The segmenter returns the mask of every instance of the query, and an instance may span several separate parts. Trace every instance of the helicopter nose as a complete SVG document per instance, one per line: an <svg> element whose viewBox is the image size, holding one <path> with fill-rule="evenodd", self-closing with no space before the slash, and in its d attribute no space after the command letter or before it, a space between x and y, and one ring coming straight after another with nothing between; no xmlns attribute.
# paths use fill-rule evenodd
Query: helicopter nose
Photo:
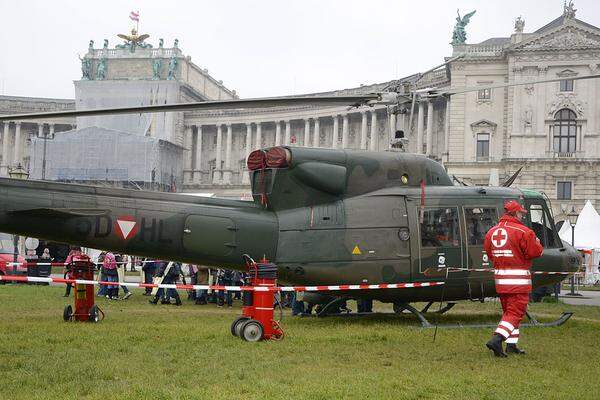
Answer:
<svg viewBox="0 0 600 400"><path fill-rule="evenodd" d="M582 257L579 251L570 245L564 243L564 246L566 249L562 265L563 272L576 272L580 267L582 263Z"/></svg>

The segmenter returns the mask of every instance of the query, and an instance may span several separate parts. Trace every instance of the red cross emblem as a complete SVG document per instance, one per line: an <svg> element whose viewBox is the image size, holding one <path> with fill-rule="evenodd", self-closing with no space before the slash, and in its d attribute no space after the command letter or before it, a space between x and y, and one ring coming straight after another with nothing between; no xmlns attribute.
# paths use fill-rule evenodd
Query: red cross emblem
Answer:
<svg viewBox="0 0 600 400"><path fill-rule="evenodd" d="M508 237L506 230L502 228L497 228L499 229L495 230L491 237L492 243L495 247L502 247L506 244Z"/></svg>

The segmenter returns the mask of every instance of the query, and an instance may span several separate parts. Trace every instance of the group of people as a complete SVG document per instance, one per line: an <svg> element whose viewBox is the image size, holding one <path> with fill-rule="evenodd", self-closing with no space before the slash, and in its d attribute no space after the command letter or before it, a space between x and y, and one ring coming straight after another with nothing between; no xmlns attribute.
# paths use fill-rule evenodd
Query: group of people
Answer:
<svg viewBox="0 0 600 400"><path fill-rule="evenodd" d="M198 265L188 264L188 271L191 285L221 285L226 286L237 285L242 286L246 281L246 275L239 272L225 269L216 269ZM181 263L174 262L170 263L159 260L144 260L142 268L144 275L144 283L148 284L153 283L155 278L162 278L161 284L174 284L180 281L186 285L185 275ZM241 292L222 291L224 290L217 291L201 289L199 290L188 290L188 300L194 301L197 305L204 305L210 303L215 303L220 307L227 306L232 307L234 299L241 299ZM171 298L175 300L175 305L182 305L180 296L176 289L169 289L155 288L147 287L145 291L144 295L153 297L149 302L156 305L160 300L160 304L167 304L171 303Z"/></svg>
<svg viewBox="0 0 600 400"><path fill-rule="evenodd" d="M99 256L96 264L99 270L99 281L104 282L113 282L116 284L108 285L100 285L97 295L99 297L105 297L111 300L118 300L119 298L119 269L122 269L121 273L124 275L125 265L123 255L102 251ZM71 268L71 264L75 257L81 256L82 252L80 246L71 246L70 251L65 261L64 278L69 279L75 279ZM125 300L132 296L132 293L127 286L121 285L123 292L123 299ZM69 297L72 284L67 282L64 297Z"/></svg>

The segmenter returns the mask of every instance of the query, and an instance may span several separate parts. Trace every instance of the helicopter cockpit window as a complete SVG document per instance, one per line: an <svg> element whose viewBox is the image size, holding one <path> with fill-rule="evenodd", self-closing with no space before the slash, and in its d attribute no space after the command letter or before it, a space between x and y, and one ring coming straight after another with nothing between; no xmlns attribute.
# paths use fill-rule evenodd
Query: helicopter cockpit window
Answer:
<svg viewBox="0 0 600 400"><path fill-rule="evenodd" d="M551 221L548 215L548 211L540 204L531 204L529 207L529 217L531 224L531 228L539 239L544 248L552 248L557 247L557 243Z"/></svg>
<svg viewBox="0 0 600 400"><path fill-rule="evenodd" d="M494 208L465 208L466 231L467 243L470 245L483 245L486 233L494 226L497 224L498 220L497 210Z"/></svg>
<svg viewBox="0 0 600 400"><path fill-rule="evenodd" d="M425 209L423 217L423 221L420 228L421 238L421 247L456 247L460 246L460 232L458 216L458 210L455 208L436 208L432 209Z"/></svg>

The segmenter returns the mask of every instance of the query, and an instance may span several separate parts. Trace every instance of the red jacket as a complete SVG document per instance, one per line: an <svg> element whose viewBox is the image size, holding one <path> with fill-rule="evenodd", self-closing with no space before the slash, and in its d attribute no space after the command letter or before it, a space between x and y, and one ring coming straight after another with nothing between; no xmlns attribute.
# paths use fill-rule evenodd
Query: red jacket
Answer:
<svg viewBox="0 0 600 400"><path fill-rule="evenodd" d="M515 217L506 214L500 218L499 223L488 231L485 238L484 248L495 269L494 273L496 290L497 294L514 293L529 293L531 289L531 277L530 270L533 259L542 255L543 247L533 231Z"/></svg>

